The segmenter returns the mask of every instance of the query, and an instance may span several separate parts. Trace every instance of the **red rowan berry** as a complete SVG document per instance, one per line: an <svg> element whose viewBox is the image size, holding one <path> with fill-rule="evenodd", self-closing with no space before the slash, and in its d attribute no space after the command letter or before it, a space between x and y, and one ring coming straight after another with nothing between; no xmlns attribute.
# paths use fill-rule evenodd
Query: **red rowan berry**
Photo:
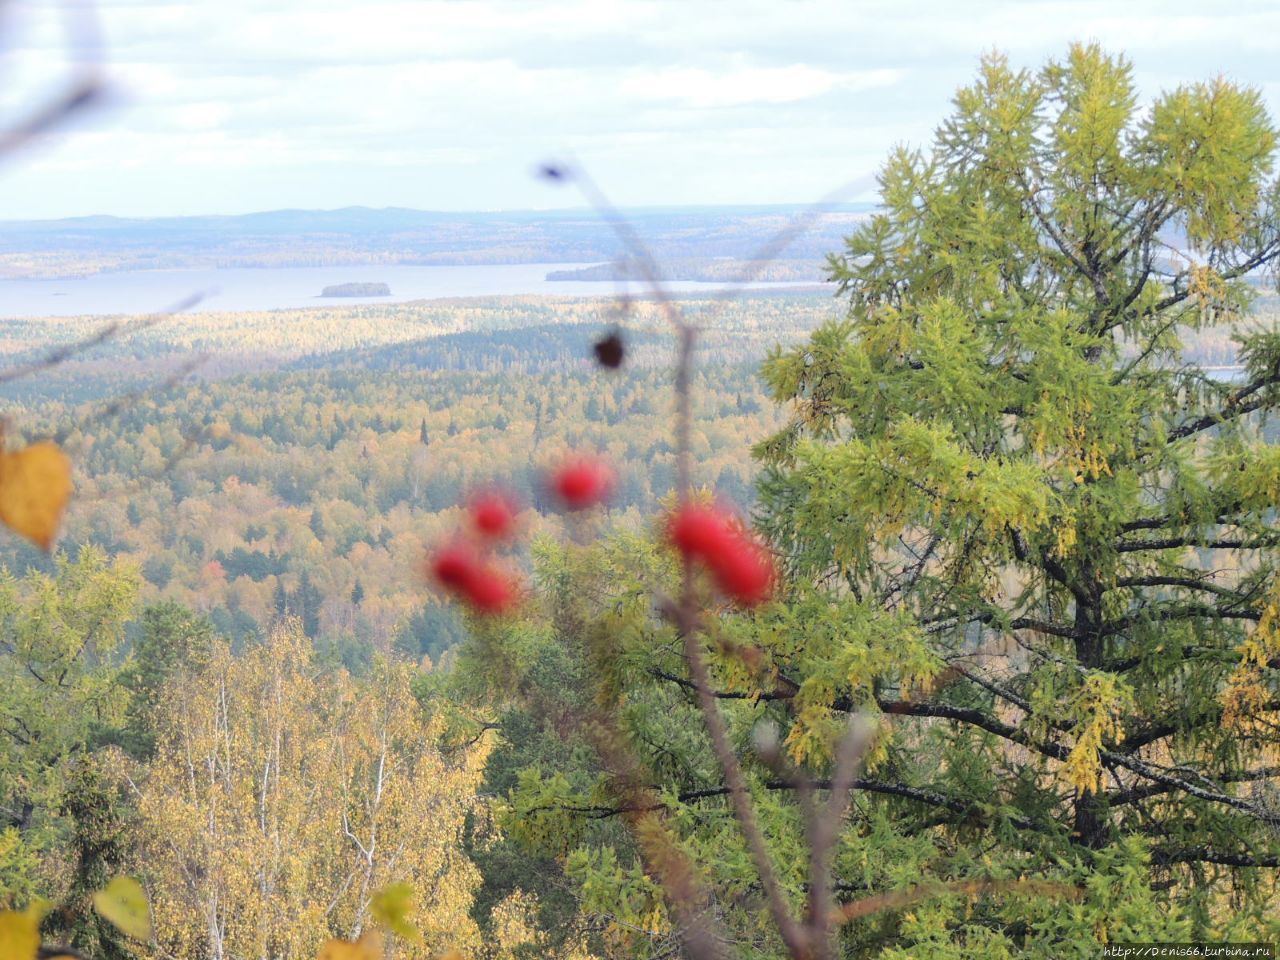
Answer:
<svg viewBox="0 0 1280 960"><path fill-rule="evenodd" d="M518 594L515 583L509 574L491 565L485 565L474 571L466 583L462 592L463 597L477 612L485 614L498 614L506 612L514 606L518 598Z"/></svg>
<svg viewBox="0 0 1280 960"><path fill-rule="evenodd" d="M611 493L614 480L613 472L603 461L586 457L576 457L559 466L553 473L551 479L551 488L567 509L574 510L586 509L604 501Z"/></svg>
<svg viewBox="0 0 1280 960"><path fill-rule="evenodd" d="M705 560L710 554L725 549L732 531L726 514L713 507L686 505L678 510L669 523L668 534L671 541L683 555Z"/></svg>
<svg viewBox="0 0 1280 960"><path fill-rule="evenodd" d="M683 555L699 561L707 567L721 592L745 606L753 606L768 598L772 591L775 575L773 560L768 551L737 524L731 515L720 508L686 504L677 511L668 523L668 537Z"/></svg>
<svg viewBox="0 0 1280 960"><path fill-rule="evenodd" d="M514 606L518 599L518 591L511 575L484 560L475 550L464 543L455 542L437 550L428 557L426 566L428 574L449 593L482 614L497 614L505 612Z"/></svg>
<svg viewBox="0 0 1280 960"><path fill-rule="evenodd" d="M708 556L707 563L720 591L744 606L753 606L767 599L772 592L775 576L774 564L771 556L765 547L740 534L731 543L728 548Z"/></svg>
<svg viewBox="0 0 1280 960"><path fill-rule="evenodd" d="M479 561L474 551L462 544L454 543L439 549L429 556L427 562L427 572L440 585L454 592L464 589L479 567Z"/></svg>
<svg viewBox="0 0 1280 960"><path fill-rule="evenodd" d="M510 498L501 492L490 491L474 496L469 505L469 516L471 524L481 536L494 540L504 539L510 536L515 527L515 510Z"/></svg>

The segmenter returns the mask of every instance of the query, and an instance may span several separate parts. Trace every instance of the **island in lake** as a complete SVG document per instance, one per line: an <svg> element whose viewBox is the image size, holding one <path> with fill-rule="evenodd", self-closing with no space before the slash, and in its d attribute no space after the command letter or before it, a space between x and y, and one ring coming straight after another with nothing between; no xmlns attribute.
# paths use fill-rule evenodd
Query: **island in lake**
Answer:
<svg viewBox="0 0 1280 960"><path fill-rule="evenodd" d="M388 284L372 282L353 282L327 286L322 289L320 297L358 297L389 296L391 292Z"/></svg>

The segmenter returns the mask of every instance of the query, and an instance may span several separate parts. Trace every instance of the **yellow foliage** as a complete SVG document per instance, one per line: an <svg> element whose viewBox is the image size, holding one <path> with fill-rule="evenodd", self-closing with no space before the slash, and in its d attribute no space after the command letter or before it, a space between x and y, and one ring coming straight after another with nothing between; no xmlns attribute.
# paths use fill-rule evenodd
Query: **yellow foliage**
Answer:
<svg viewBox="0 0 1280 960"><path fill-rule="evenodd" d="M411 918L414 912L416 895L412 885L404 882L396 882L387 885L375 892L371 900L370 910L375 920L388 929L407 940L418 942L421 938L421 933Z"/></svg>
<svg viewBox="0 0 1280 960"><path fill-rule="evenodd" d="M359 940L352 942L339 939L330 939L321 946L316 960L383 960L383 943L380 935L375 929L364 933Z"/></svg>
<svg viewBox="0 0 1280 960"><path fill-rule="evenodd" d="M1098 754L1107 738L1117 743L1123 738L1122 711L1131 698L1128 691L1110 674L1096 673L1088 676L1072 701L1072 711L1078 720L1075 729L1076 741L1065 762L1065 773L1069 782L1081 793L1098 792L1102 768Z"/></svg>
<svg viewBox="0 0 1280 960"><path fill-rule="evenodd" d="M1280 578L1273 585L1256 626L1237 648L1240 659L1220 697L1224 709L1223 718L1224 727L1241 731L1252 730L1257 727L1270 696L1269 691L1263 683L1263 671L1271 660L1280 655Z"/></svg>
<svg viewBox="0 0 1280 960"><path fill-rule="evenodd" d="M25 911L0 911L0 957L4 960L34 960L40 943L39 925L44 911L38 905L30 907Z"/></svg>
<svg viewBox="0 0 1280 960"><path fill-rule="evenodd" d="M1223 716L1222 721L1224 728L1243 732L1255 730L1259 716L1269 698L1269 692L1262 682L1262 672L1251 664L1241 664L1233 672L1220 698L1223 706Z"/></svg>
<svg viewBox="0 0 1280 960"><path fill-rule="evenodd" d="M514 960L521 947L527 953L531 948L547 954L544 944L545 935L539 928L537 918L537 897L518 889L493 908L492 919L495 939L500 946L498 954L499 960Z"/></svg>
<svg viewBox="0 0 1280 960"><path fill-rule="evenodd" d="M47 551L52 547L66 506L72 491L71 462L56 443L48 441L33 444L16 452L0 452L0 521Z"/></svg>
<svg viewBox="0 0 1280 960"><path fill-rule="evenodd" d="M1054 552L1056 557L1065 557L1076 544L1078 537L1075 525L1064 522L1055 528L1055 543Z"/></svg>
<svg viewBox="0 0 1280 960"><path fill-rule="evenodd" d="M360 931L379 921L397 933L422 935L390 946L395 957L433 957L443 948L479 949L481 935L468 914L480 874L459 849L466 818L479 804L476 794L487 747L445 753L440 748L443 720L428 720L410 690L411 666L378 662L366 678L315 668L311 643L295 631L280 630L237 657L220 645L203 669L173 679L156 718L160 731L158 754L138 805L154 842L149 854L155 922L171 955L313 956L335 931ZM330 940L334 960L357 960L361 946Z"/></svg>

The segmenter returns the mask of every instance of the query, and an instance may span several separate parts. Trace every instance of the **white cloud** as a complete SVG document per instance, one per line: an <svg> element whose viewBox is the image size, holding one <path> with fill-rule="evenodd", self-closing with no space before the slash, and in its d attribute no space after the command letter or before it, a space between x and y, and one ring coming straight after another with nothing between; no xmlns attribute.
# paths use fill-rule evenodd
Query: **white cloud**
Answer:
<svg viewBox="0 0 1280 960"><path fill-rule="evenodd" d="M9 166L0 185L0 217L106 212L147 214L366 204L448 208L538 206L574 200L526 177L531 164L564 151L576 154L621 203L803 201L875 167L893 143L927 140L982 51L999 46L1021 65L1036 66L1077 38L1130 52L1143 91L1220 72L1260 85L1280 115L1280 12L1272 2L1241 0L1225 12L1205 13L1201 0L972 0L966 3L822 0L362 0L100 0L112 76L128 107L100 114L93 129L71 131ZM57 6L34 0L2 4L0 112L11 117L51 88L74 60Z"/></svg>
<svg viewBox="0 0 1280 960"><path fill-rule="evenodd" d="M622 96L639 100L681 101L698 108L728 107L749 104L783 104L813 98L836 90L855 91L890 85L902 78L902 70L883 69L842 74L802 64L776 67L737 67L721 72L698 67L669 67L636 71L624 77L619 87Z"/></svg>

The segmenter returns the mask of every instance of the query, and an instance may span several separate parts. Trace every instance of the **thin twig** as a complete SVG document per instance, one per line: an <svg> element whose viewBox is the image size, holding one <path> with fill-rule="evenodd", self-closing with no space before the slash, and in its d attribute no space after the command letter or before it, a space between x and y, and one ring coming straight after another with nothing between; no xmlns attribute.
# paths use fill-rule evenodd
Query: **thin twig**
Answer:
<svg viewBox="0 0 1280 960"><path fill-rule="evenodd" d="M112 321L87 337L55 349L39 360L0 372L0 384L5 384L52 368L111 339L122 337L147 329L195 306L205 298L205 293L199 292L185 298L164 311L129 320Z"/></svg>
<svg viewBox="0 0 1280 960"><path fill-rule="evenodd" d="M841 826L851 798L852 789L877 727L869 717L859 714L851 717L847 728L836 747L836 757L830 793L824 808L814 824L811 854L810 909L811 938L815 946L815 956L823 960L828 956L834 917L832 911L832 861Z"/></svg>
<svg viewBox="0 0 1280 960"><path fill-rule="evenodd" d="M41 136L62 125L71 117L100 102L104 92L104 85L97 73L89 72L71 83L65 91L42 106L10 129L0 132L0 157L15 151Z"/></svg>
<svg viewBox="0 0 1280 960"><path fill-rule="evenodd" d="M731 796L734 813L767 896L770 912L792 957L808 958L808 936L793 916L772 863L747 790L742 769L730 743L727 728L712 691L698 635L699 613L693 563L688 557L683 564L680 601L675 612L683 638L685 658L697 692L705 724ZM557 178L571 177L594 208L630 250L652 292L675 329L678 339L675 381L675 428L678 498L687 504L691 490L691 378L696 329L685 320L660 280L653 257L628 221L618 212L583 170L555 168Z"/></svg>
<svg viewBox="0 0 1280 960"><path fill-rule="evenodd" d="M707 669L696 628L696 613L690 618L687 606L681 608L685 655L712 746L724 776L737 821L747 843L749 852L767 898L770 912L788 949L795 958L809 958L808 937L791 913L754 812L741 767L730 742L727 727L711 689ZM686 577L692 581L691 571L687 570Z"/></svg>
<svg viewBox="0 0 1280 960"><path fill-rule="evenodd" d="M639 761L629 746L627 739L606 710L598 710L592 728L598 733L593 739L595 748L610 768L617 772L611 782L625 804L630 806L627 823L650 869L659 879L681 928L679 938L693 960L728 960L723 944L725 937L715 917L704 906L710 899L703 890L687 855L681 850L665 820L665 807L658 802L656 793L646 785Z"/></svg>

